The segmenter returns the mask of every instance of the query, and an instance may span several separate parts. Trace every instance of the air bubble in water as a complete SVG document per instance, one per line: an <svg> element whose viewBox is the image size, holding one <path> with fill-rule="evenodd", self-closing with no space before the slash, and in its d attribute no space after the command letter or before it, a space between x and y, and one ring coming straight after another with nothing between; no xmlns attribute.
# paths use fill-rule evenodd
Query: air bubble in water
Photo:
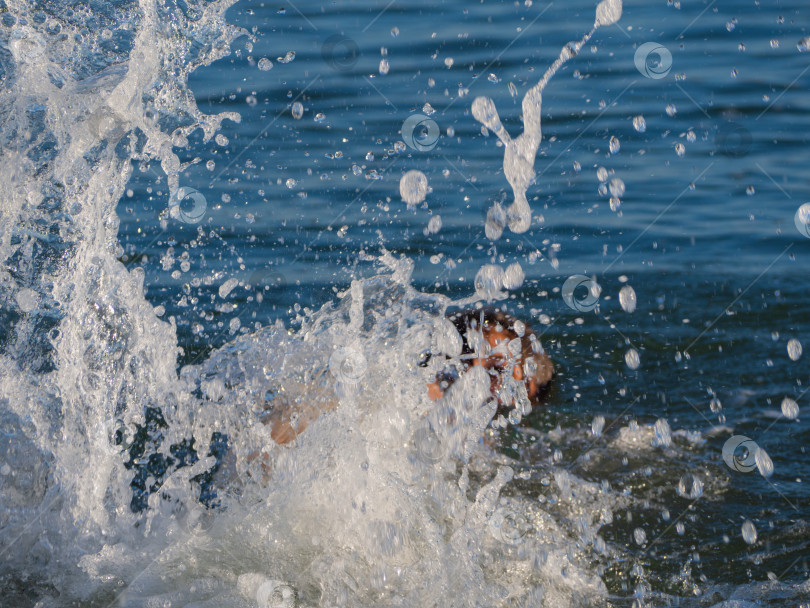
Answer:
<svg viewBox="0 0 810 608"><path fill-rule="evenodd" d="M755 454L755 461L758 469L761 475L766 478L770 477L774 471L774 466L770 457L762 447L759 446Z"/></svg>
<svg viewBox="0 0 810 608"><path fill-rule="evenodd" d="M625 354L625 362L628 368L632 370L638 369L640 365L640 357L638 351L633 348L629 348Z"/></svg>
<svg viewBox="0 0 810 608"><path fill-rule="evenodd" d="M789 397L785 397L781 404L781 410L783 415L787 418L792 420L797 418L799 414L799 407L796 401Z"/></svg>
<svg viewBox="0 0 810 608"><path fill-rule="evenodd" d="M618 198L621 198L625 193L625 186L624 181L617 177L610 180L609 189L611 196Z"/></svg>
<svg viewBox="0 0 810 608"><path fill-rule="evenodd" d="M634 289L629 285L624 285L619 292L619 300L623 310L628 313L632 313L636 310L637 298Z"/></svg>
<svg viewBox="0 0 810 608"><path fill-rule="evenodd" d="M416 205L424 201L428 191L428 181L425 175L421 171L415 170L410 170L400 179L400 193L403 200L410 206Z"/></svg>
<svg viewBox="0 0 810 608"><path fill-rule="evenodd" d="M612 136L609 141L609 149L611 154L615 154L619 152L621 146L620 142L618 138L614 136Z"/></svg>
<svg viewBox="0 0 810 608"><path fill-rule="evenodd" d="M787 350L790 360L797 361L801 357L802 353L802 346L800 341L796 339L790 339L787 344Z"/></svg>
<svg viewBox="0 0 810 608"><path fill-rule="evenodd" d="M291 112L294 119L299 119L303 116L304 108L301 102L294 102L291 109Z"/></svg>
<svg viewBox="0 0 810 608"><path fill-rule="evenodd" d="M645 118L641 115L636 115L633 120L633 126L636 131L643 134L646 130L646 123Z"/></svg>
<svg viewBox="0 0 810 608"><path fill-rule="evenodd" d="M754 544L757 539L757 531L755 525L750 520L746 520L742 525L741 532L742 530L742 536L745 542L749 544Z"/></svg>
<svg viewBox="0 0 810 608"><path fill-rule="evenodd" d="M258 68L262 71L268 71L274 67L272 61L267 58L261 58L258 62Z"/></svg>

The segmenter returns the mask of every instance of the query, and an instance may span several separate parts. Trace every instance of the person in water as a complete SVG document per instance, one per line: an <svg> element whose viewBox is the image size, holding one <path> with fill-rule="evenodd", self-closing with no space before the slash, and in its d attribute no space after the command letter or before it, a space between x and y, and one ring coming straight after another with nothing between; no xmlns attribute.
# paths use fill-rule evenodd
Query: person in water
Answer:
<svg viewBox="0 0 810 608"><path fill-rule="evenodd" d="M541 406L554 374L553 362L544 351L534 331L525 323L508 314L492 308L477 310L466 309L447 315L462 339L462 352L456 361L438 373L435 380L427 385L428 396L438 402L459 377L474 366L484 366L490 377L490 390L492 397L498 400L498 407L495 416L506 415L514 406L514 392L504 393L505 379L510 376L525 387L527 396L532 406ZM309 404L291 408L274 408L262 414L262 422L271 426L271 437L279 445L291 443L325 408ZM430 354L419 364L426 367Z"/></svg>

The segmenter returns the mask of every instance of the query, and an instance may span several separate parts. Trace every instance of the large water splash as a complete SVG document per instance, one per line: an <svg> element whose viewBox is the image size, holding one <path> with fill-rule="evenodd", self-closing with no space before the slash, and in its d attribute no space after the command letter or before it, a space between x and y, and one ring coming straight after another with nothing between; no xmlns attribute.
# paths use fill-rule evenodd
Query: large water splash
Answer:
<svg viewBox="0 0 810 608"><path fill-rule="evenodd" d="M238 115L204 116L197 108L185 82L190 72L226 54L238 31L226 24L222 15L232 1L163 3L122 1L92 5L4 3L0 32L0 122L0 178L5 186L0 194L0 332L2 336L0 406L11 443L4 458L11 471L3 480L3 559L20 565L19 572L35 579L58 562L74 568L80 554L99 548L123 530L131 530L135 515L129 509L129 480L114 439L118 428L131 428L142 419L145 405L171 403L176 384L176 340L174 326L159 319L144 298L143 272L128 272L119 261L118 220L114 211L130 175L133 161L159 160L174 189L181 166L171 147L199 127L210 138L224 118L238 119ZM93 588L75 589L78 598ZM165 407L165 416L173 417L172 407Z"/></svg>

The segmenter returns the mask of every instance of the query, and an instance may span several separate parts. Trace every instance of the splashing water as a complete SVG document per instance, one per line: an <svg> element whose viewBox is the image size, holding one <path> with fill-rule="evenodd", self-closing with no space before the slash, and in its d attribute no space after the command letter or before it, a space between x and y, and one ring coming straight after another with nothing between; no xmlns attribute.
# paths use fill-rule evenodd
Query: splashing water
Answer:
<svg viewBox="0 0 810 608"><path fill-rule="evenodd" d="M524 129L522 134L513 140L502 124L493 100L487 97L477 97L472 103L472 112L475 119L497 136L504 146L504 156L503 167L506 178L513 190L514 201L506 210L509 228L515 233L525 233L531 225L531 209L527 199L527 189L535 180L534 162L542 137L541 123L542 105L542 93L549 81L565 62L578 54L583 45L587 43L599 27L612 25L620 19L622 11L622 0L602 0L597 7L594 26L580 41L570 43L563 48L558 58L546 72L541 80L525 94L522 103ZM487 231L488 238L500 238L500 232L491 229Z"/></svg>

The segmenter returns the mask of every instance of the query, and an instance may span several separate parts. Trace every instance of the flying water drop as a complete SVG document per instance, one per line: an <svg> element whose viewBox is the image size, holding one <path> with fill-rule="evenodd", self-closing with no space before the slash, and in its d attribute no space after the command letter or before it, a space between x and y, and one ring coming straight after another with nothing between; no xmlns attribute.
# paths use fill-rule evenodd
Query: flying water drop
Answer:
<svg viewBox="0 0 810 608"><path fill-rule="evenodd" d="M797 361L801 357L802 353L802 346L800 341L796 339L790 339L787 344L787 351L789 358L793 361Z"/></svg>
<svg viewBox="0 0 810 608"><path fill-rule="evenodd" d="M414 206L424 201L428 191L428 181L425 175L421 171L415 170L410 170L400 179L400 193L402 198L408 206Z"/></svg>
<svg viewBox="0 0 810 608"><path fill-rule="evenodd" d="M799 407L796 401L789 397L785 397L781 404L781 410L784 417L793 420L797 418L799 414Z"/></svg>
<svg viewBox="0 0 810 608"><path fill-rule="evenodd" d="M626 285L621 288L619 295L620 304L623 310L628 313L632 313L636 310L637 298L634 290L630 285Z"/></svg>
<svg viewBox="0 0 810 608"><path fill-rule="evenodd" d="M757 539L757 531L755 525L750 520L746 520L742 525L741 531L744 541L748 544L754 544Z"/></svg>

